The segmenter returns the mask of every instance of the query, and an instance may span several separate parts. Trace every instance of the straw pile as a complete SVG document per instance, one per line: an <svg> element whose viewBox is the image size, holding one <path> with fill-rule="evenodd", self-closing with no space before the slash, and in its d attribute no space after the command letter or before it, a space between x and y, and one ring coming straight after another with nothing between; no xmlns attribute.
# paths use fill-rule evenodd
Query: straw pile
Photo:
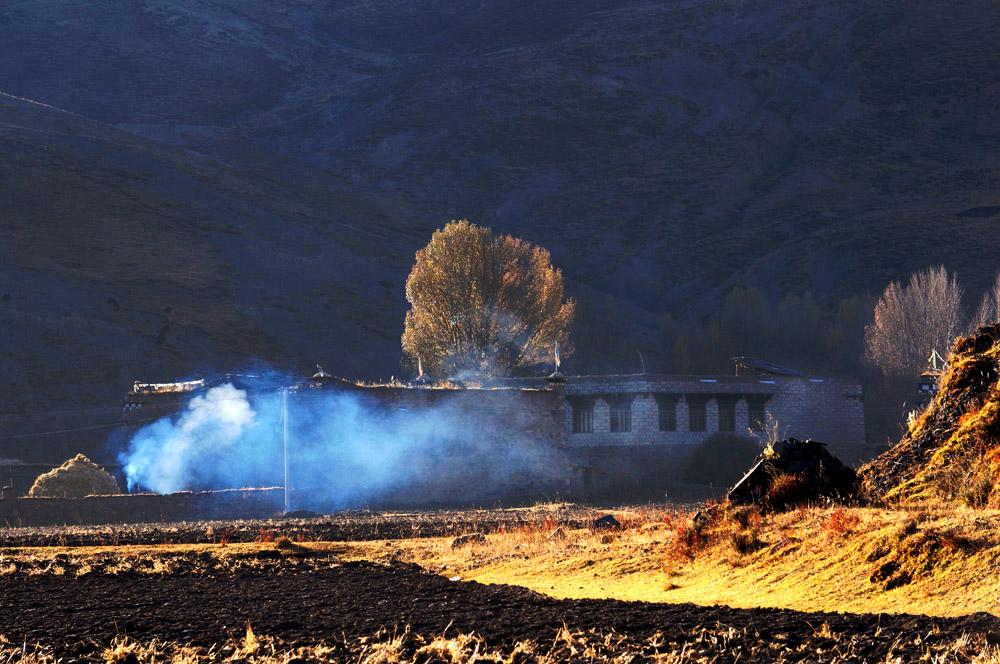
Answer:
<svg viewBox="0 0 1000 664"><path fill-rule="evenodd" d="M69 460L61 466L39 476L29 491L30 497L51 497L80 498L91 495L100 495L119 494L120 490L114 478L83 455L79 454L74 458Z"/></svg>

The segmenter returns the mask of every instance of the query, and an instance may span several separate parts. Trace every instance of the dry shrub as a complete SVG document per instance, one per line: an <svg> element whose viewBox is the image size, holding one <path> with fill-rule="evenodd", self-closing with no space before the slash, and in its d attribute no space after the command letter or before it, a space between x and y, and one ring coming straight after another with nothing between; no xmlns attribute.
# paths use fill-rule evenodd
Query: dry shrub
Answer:
<svg viewBox="0 0 1000 664"><path fill-rule="evenodd" d="M788 474L778 473L770 481L767 497L768 506L772 509L780 511L800 505L808 501L810 488L808 476L804 474Z"/></svg>
<svg viewBox="0 0 1000 664"><path fill-rule="evenodd" d="M733 524L742 529L758 529L762 525L763 519L761 512L757 506L752 505L750 506L741 506L733 507L727 514L728 518Z"/></svg>
<svg viewBox="0 0 1000 664"><path fill-rule="evenodd" d="M120 490L114 478L83 455L79 454L61 466L39 476L29 491L29 497L81 498L92 495L108 495L119 494Z"/></svg>
<svg viewBox="0 0 1000 664"><path fill-rule="evenodd" d="M719 540L720 535L725 533L726 508L712 500L708 502L690 517L677 512L665 513L662 518L663 525L670 533L670 538L666 544L663 561L665 570L671 571L681 564L695 559L697 555Z"/></svg>
<svg viewBox="0 0 1000 664"><path fill-rule="evenodd" d="M765 543L759 539L759 533L755 530L738 531L731 534L730 539L730 544L733 550L742 556L756 551L765 546Z"/></svg>
<svg viewBox="0 0 1000 664"><path fill-rule="evenodd" d="M690 520L678 520L675 524L671 539L667 547L666 558L673 562L684 560L694 560L697 553L705 549L709 543L708 535L704 533Z"/></svg>
<svg viewBox="0 0 1000 664"><path fill-rule="evenodd" d="M860 523L860 519L857 515L846 512L841 507L837 507L822 524L823 529L833 535L847 535L854 531Z"/></svg>
<svg viewBox="0 0 1000 664"><path fill-rule="evenodd" d="M760 530L763 524L763 518L758 506L752 505L748 506L730 506L726 514L726 523L735 528L729 535L729 545L737 554L744 555L757 551L765 545L759 538Z"/></svg>
<svg viewBox="0 0 1000 664"><path fill-rule="evenodd" d="M308 551L307 548L287 537L280 537L274 541L274 545L275 549L290 553L304 553Z"/></svg>

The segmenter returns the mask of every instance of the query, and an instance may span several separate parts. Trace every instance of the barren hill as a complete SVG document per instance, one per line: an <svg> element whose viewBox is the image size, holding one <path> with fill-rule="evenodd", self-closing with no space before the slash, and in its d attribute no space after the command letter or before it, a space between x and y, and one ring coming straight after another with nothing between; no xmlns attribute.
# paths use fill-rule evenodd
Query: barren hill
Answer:
<svg viewBox="0 0 1000 664"><path fill-rule="evenodd" d="M807 288L824 300L882 287L913 270L944 261L974 291L994 275L1000 248L1000 131L995 63L1000 61L1000 7L987 1L900 4L886 0L724 2L488 1L469 8L450 2L261 0L32 0L0 5L0 117L0 292L11 296L0 304L0 386L4 413L111 403L132 379L166 380L258 362L302 372L318 361L335 373L371 377L397 372L404 303L402 286L414 252L447 219L465 217L543 244L583 297L606 293L636 308L636 334L657 314L695 309L735 283L745 280L772 295Z"/></svg>

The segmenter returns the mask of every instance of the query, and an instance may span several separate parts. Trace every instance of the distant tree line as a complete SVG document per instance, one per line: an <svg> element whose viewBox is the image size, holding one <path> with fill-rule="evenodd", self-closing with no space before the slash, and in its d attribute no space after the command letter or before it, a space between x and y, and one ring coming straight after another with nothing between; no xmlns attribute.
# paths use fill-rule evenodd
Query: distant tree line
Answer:
<svg viewBox="0 0 1000 664"><path fill-rule="evenodd" d="M753 287L737 287L728 292L709 316L675 319L669 312L661 316L656 333L644 343L636 343L625 311L609 297L595 301L579 300L571 335L580 351L573 361L572 373L631 373L639 371L686 374L732 374L732 356L750 356L812 374L852 375L861 378L865 394L866 425L871 443L898 441L908 412L917 406L917 379L927 368L933 351L946 357L956 337L973 331L977 326L1000 321L1000 274L970 314L963 301L963 291L956 277L942 266L917 272L906 282L891 282L880 297L857 294L825 307L809 293L789 294L775 303Z"/></svg>

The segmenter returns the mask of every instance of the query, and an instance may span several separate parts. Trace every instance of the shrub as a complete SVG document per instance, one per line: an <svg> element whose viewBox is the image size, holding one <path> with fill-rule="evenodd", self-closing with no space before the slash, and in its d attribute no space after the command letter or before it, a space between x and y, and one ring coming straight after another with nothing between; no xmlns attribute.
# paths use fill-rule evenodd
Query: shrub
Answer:
<svg viewBox="0 0 1000 664"><path fill-rule="evenodd" d="M680 526L675 531L674 547L673 551L676 555L693 560L698 552L707 546L707 538L700 533L697 529L692 526Z"/></svg>
<svg viewBox="0 0 1000 664"><path fill-rule="evenodd" d="M831 513L829 517L823 524L823 528L833 535L845 535L850 533L859 525L860 521L859 516L846 512L839 507Z"/></svg>
<svg viewBox="0 0 1000 664"><path fill-rule="evenodd" d="M708 484L719 486L732 486L748 471L762 450L760 445L751 438L731 433L717 433L708 437L695 448L689 463L687 473L688 480L693 483Z"/></svg>
<svg viewBox="0 0 1000 664"><path fill-rule="evenodd" d="M759 509L755 506L739 506L731 509L728 514L729 520L741 529L745 529L750 528L755 529L759 528L762 522L762 516Z"/></svg>
<svg viewBox="0 0 1000 664"><path fill-rule="evenodd" d="M745 555L753 552L761 548L764 544L759 538L756 529L749 531L733 532L730 537L730 544L734 551L741 555Z"/></svg>
<svg viewBox="0 0 1000 664"><path fill-rule="evenodd" d="M785 474L781 473L774 476L771 480L767 496L768 505L775 510L784 510L807 502L810 498L810 484L808 476L804 473L796 474Z"/></svg>

